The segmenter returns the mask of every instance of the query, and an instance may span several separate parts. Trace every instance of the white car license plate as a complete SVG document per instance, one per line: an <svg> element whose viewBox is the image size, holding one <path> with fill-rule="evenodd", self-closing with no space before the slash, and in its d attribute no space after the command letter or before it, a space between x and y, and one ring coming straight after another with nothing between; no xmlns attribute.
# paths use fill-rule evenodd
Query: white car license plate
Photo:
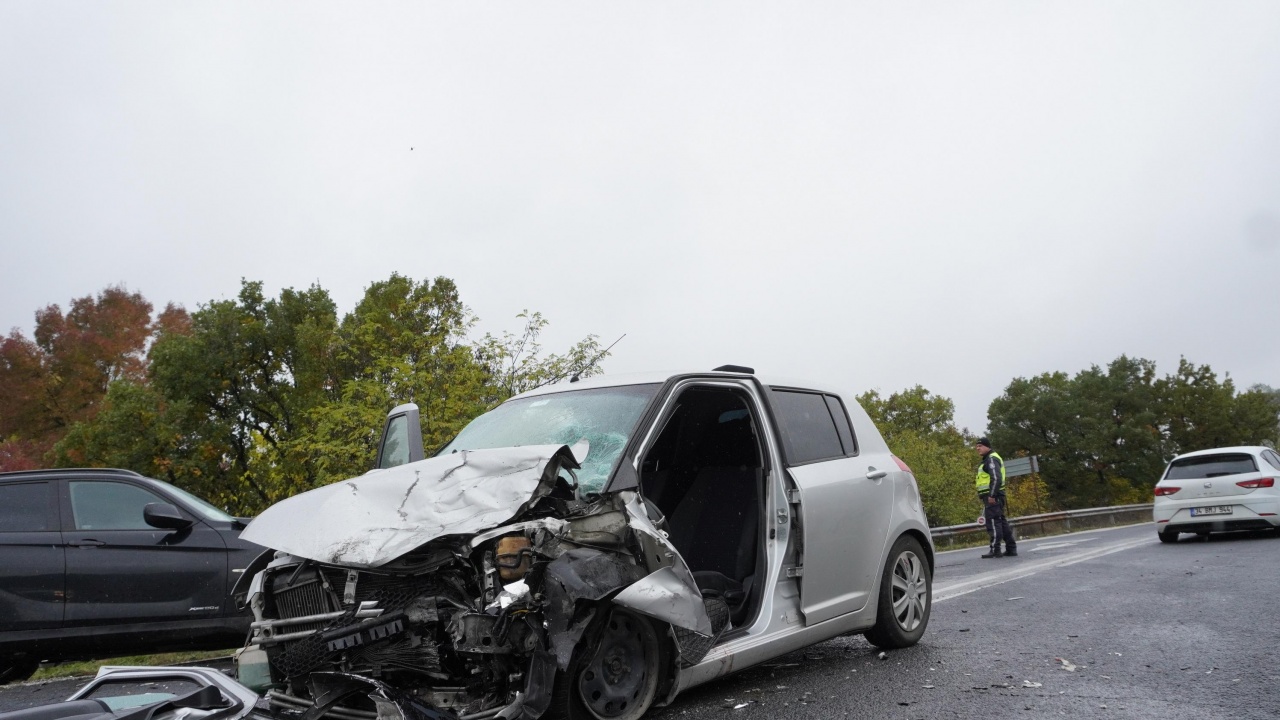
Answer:
<svg viewBox="0 0 1280 720"><path fill-rule="evenodd" d="M1232 506L1211 506L1209 507L1200 507L1191 509L1191 516L1222 515L1232 514Z"/></svg>

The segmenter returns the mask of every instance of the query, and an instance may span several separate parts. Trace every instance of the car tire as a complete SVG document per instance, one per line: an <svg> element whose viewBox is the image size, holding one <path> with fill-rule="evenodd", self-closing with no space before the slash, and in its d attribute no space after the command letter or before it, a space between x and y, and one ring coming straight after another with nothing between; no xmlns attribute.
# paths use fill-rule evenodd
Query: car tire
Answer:
<svg viewBox="0 0 1280 720"><path fill-rule="evenodd" d="M39 660L25 655L14 655L0 658L0 686L12 682L21 682L31 677L39 667Z"/></svg>
<svg viewBox="0 0 1280 720"><path fill-rule="evenodd" d="M878 600L876 624L864 634L866 639L875 646L885 649L895 649L914 645L924 634L930 616L932 604L932 577L927 558L918 540L911 536L904 535L895 542L883 570Z"/></svg>
<svg viewBox="0 0 1280 720"><path fill-rule="evenodd" d="M567 671L557 671L551 704L544 717L554 720L638 720L650 709L656 698L662 664L659 636L653 621L619 607L612 607L604 619L590 630L576 649Z"/></svg>
<svg viewBox="0 0 1280 720"><path fill-rule="evenodd" d="M1173 543L1177 542L1179 533L1175 531L1161 530L1158 533L1159 540L1163 543Z"/></svg>

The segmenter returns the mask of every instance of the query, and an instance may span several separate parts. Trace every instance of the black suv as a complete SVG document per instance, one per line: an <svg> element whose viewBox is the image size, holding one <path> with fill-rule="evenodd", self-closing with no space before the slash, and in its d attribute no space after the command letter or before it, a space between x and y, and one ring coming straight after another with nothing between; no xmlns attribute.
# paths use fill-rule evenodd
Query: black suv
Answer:
<svg viewBox="0 0 1280 720"><path fill-rule="evenodd" d="M248 564L264 549L239 538L245 522L172 485L123 469L63 469L0 473L0 683L28 678L41 660L67 660L185 649L219 649L243 643L252 617L238 610L230 592Z"/></svg>

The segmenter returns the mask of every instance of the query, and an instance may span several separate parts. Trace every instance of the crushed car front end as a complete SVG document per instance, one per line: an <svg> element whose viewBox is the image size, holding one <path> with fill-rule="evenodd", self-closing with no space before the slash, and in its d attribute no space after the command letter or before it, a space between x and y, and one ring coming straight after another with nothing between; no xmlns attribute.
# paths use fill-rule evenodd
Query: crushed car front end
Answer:
<svg viewBox="0 0 1280 720"><path fill-rule="evenodd" d="M662 698L677 665L697 663L725 624L715 602L705 603L690 572L665 536L661 516L634 492L589 490L578 482L596 436L587 431L575 445L532 445L452 451L310 491L268 508L246 531L246 538L275 550L273 559L254 576L246 598L254 613L252 643L267 659L270 689L264 694L275 712L358 720L386 717L389 707L406 717L541 718L556 697L571 695L581 717L631 717ZM556 686L570 677L583 686L570 693ZM566 672L585 664L599 671Z"/></svg>

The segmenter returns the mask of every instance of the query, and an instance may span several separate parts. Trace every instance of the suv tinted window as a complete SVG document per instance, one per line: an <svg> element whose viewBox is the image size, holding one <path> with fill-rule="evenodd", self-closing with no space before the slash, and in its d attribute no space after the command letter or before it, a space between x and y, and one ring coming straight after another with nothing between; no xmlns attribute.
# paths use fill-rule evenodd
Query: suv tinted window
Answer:
<svg viewBox="0 0 1280 720"><path fill-rule="evenodd" d="M0 485L0 532L37 532L57 529L53 509L53 484L45 482Z"/></svg>
<svg viewBox="0 0 1280 720"><path fill-rule="evenodd" d="M105 530L154 529L143 519L143 508L149 503L167 502L161 498L145 490L130 484L114 482L74 481L69 484L76 530Z"/></svg>
<svg viewBox="0 0 1280 720"><path fill-rule="evenodd" d="M1225 453L1221 454L1191 457L1175 460L1171 464L1165 478L1172 480L1199 479L1256 472L1257 467L1253 457L1249 454L1237 453Z"/></svg>
<svg viewBox="0 0 1280 720"><path fill-rule="evenodd" d="M824 395L817 393L773 390L772 395L774 409L777 414L789 463L795 465L820 460L841 457L845 455L837 427Z"/></svg>

